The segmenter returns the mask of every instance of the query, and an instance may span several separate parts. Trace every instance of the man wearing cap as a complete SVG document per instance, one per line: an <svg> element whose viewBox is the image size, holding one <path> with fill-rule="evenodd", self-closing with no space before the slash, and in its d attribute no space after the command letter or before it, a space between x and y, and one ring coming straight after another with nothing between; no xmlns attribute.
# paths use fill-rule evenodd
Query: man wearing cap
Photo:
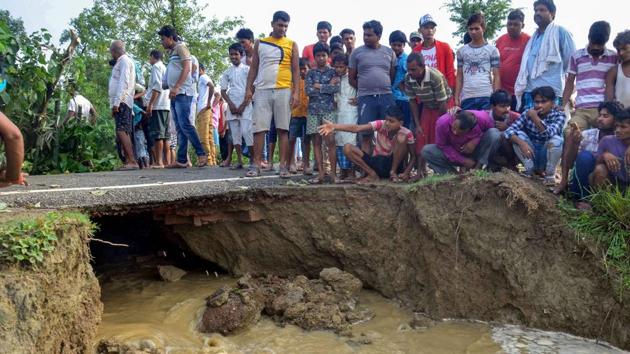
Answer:
<svg viewBox="0 0 630 354"><path fill-rule="evenodd" d="M423 56L426 66L438 69L445 77L450 88L454 90L456 82L455 68L454 63L454 54L452 49L448 43L435 40L435 34L437 25L430 14L426 14L419 20L419 31L424 39L414 47L413 52L418 52Z"/></svg>
<svg viewBox="0 0 630 354"><path fill-rule="evenodd" d="M422 42L422 37L419 32L413 31L415 32L411 32L409 38L410 46L412 50L418 45L418 43Z"/></svg>
<svg viewBox="0 0 630 354"><path fill-rule="evenodd" d="M318 43L322 43L328 45L328 41L330 37L332 29L332 25L326 21L320 21L317 25L317 33ZM302 57L307 60L307 64L310 69L316 68L315 60L313 50L315 44L308 45L303 48Z"/></svg>

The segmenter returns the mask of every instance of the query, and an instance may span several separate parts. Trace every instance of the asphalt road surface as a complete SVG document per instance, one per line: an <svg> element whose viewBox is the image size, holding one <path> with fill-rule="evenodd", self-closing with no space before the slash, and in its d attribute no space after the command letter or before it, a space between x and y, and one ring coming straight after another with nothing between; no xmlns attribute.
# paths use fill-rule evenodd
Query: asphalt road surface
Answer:
<svg viewBox="0 0 630 354"><path fill-rule="evenodd" d="M174 169L151 169L95 173L36 176L27 177L29 186L16 186L0 189L0 206L7 208L85 209L97 209L123 207L129 207L190 199L235 191L241 191L251 189L264 189L304 183L304 175L296 175L289 180L280 179L275 172L263 173L259 178L245 178L246 169L233 171L226 168L208 167L204 168Z"/></svg>

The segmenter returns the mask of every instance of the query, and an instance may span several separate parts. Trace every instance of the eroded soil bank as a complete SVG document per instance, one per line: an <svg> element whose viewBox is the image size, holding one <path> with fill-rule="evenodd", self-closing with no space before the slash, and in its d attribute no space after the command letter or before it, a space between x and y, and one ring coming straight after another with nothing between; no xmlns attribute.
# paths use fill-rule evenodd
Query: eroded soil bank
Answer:
<svg viewBox="0 0 630 354"><path fill-rule="evenodd" d="M387 185L372 187L339 187L274 189L267 192L244 191L184 205L166 206L155 212L155 216L174 229L197 255L239 275L247 272L314 276L324 268L337 267L356 276L368 287L413 309L435 318L464 318L520 324L547 330L563 331L585 337L602 339L625 349L630 348L630 311L625 304L630 298L621 299L603 270L600 254L588 245L578 242L575 235L567 228L556 199L533 182L527 181L512 173L506 172L484 177L475 176L412 188Z"/></svg>
<svg viewBox="0 0 630 354"><path fill-rule="evenodd" d="M100 299L100 287L90 265L90 255L88 243L92 227L84 215L61 213L51 226L57 238L54 250L50 253L46 253L41 264L34 266L10 263L0 261L0 353L87 353L91 350L103 309ZM3 213L0 218L0 224L13 223L20 219L33 220L44 217L45 212L35 212L21 213Z"/></svg>

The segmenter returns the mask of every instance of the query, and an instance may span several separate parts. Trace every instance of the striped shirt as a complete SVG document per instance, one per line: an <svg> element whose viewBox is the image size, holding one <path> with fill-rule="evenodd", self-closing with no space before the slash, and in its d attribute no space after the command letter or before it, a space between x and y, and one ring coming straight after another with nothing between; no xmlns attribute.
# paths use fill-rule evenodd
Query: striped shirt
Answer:
<svg viewBox="0 0 630 354"><path fill-rule="evenodd" d="M605 87L606 75L609 70L616 65L618 57L615 52L606 49L604 54L600 58L596 60L589 54L586 48L582 48L574 53L571 57L568 73L576 76L576 88L577 92L576 103L576 108L580 109L597 108L599 104L605 100Z"/></svg>
<svg viewBox="0 0 630 354"><path fill-rule="evenodd" d="M277 38L270 36L259 41L258 49L259 59L259 67L256 85L256 89L290 89L292 85L292 69L291 69L293 49L293 41L285 37Z"/></svg>
<svg viewBox="0 0 630 354"><path fill-rule="evenodd" d="M504 137L508 140L519 131L524 132L531 140L535 144L541 145L545 143L553 137L556 136L561 136L566 118L564 112L554 108L543 118L541 119L545 129L542 133L531 119L527 115L527 110L504 132Z"/></svg>
<svg viewBox="0 0 630 354"><path fill-rule="evenodd" d="M427 66L424 78L420 83L408 74L405 75L404 82L404 93L410 98L417 98L430 109L438 109L440 105L448 100L451 95L451 91L443 74L436 69Z"/></svg>

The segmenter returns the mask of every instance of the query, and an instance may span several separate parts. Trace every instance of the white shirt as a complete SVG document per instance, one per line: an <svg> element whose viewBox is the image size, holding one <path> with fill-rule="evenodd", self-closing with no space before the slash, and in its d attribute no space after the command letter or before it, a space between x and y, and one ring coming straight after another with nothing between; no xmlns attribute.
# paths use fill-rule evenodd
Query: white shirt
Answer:
<svg viewBox="0 0 630 354"><path fill-rule="evenodd" d="M227 90L228 97L238 108L244 99L246 90L247 78L250 68L250 67L244 64L240 64L238 67L233 65L222 74L220 81L221 90Z"/></svg>
<svg viewBox="0 0 630 354"><path fill-rule="evenodd" d="M147 102L150 102L151 97L154 91L160 93L153 105L153 110L165 110L170 111L170 107L169 90L162 90L162 79L166 72L166 67L161 60L151 66L151 72L149 80L149 84L145 98Z"/></svg>
<svg viewBox="0 0 630 354"><path fill-rule="evenodd" d="M76 94L68 103L68 111L74 112L78 118L89 117L90 111L92 109L92 105L89 100L80 94Z"/></svg>
<svg viewBox="0 0 630 354"><path fill-rule="evenodd" d="M117 61L112 70L112 74L109 81L109 87L108 91L110 107L117 107L122 103L126 104L131 109L133 105L135 89L135 66L132 60L124 53Z"/></svg>
<svg viewBox="0 0 630 354"><path fill-rule="evenodd" d="M210 93L208 84L213 84L212 80L211 80L207 74L199 76L198 88L197 113L204 109L204 108L208 107L208 98L209 94L214 94L214 92Z"/></svg>
<svg viewBox="0 0 630 354"><path fill-rule="evenodd" d="M432 48L428 49L423 48L421 51L426 66L434 68L437 68L437 52L435 44Z"/></svg>

